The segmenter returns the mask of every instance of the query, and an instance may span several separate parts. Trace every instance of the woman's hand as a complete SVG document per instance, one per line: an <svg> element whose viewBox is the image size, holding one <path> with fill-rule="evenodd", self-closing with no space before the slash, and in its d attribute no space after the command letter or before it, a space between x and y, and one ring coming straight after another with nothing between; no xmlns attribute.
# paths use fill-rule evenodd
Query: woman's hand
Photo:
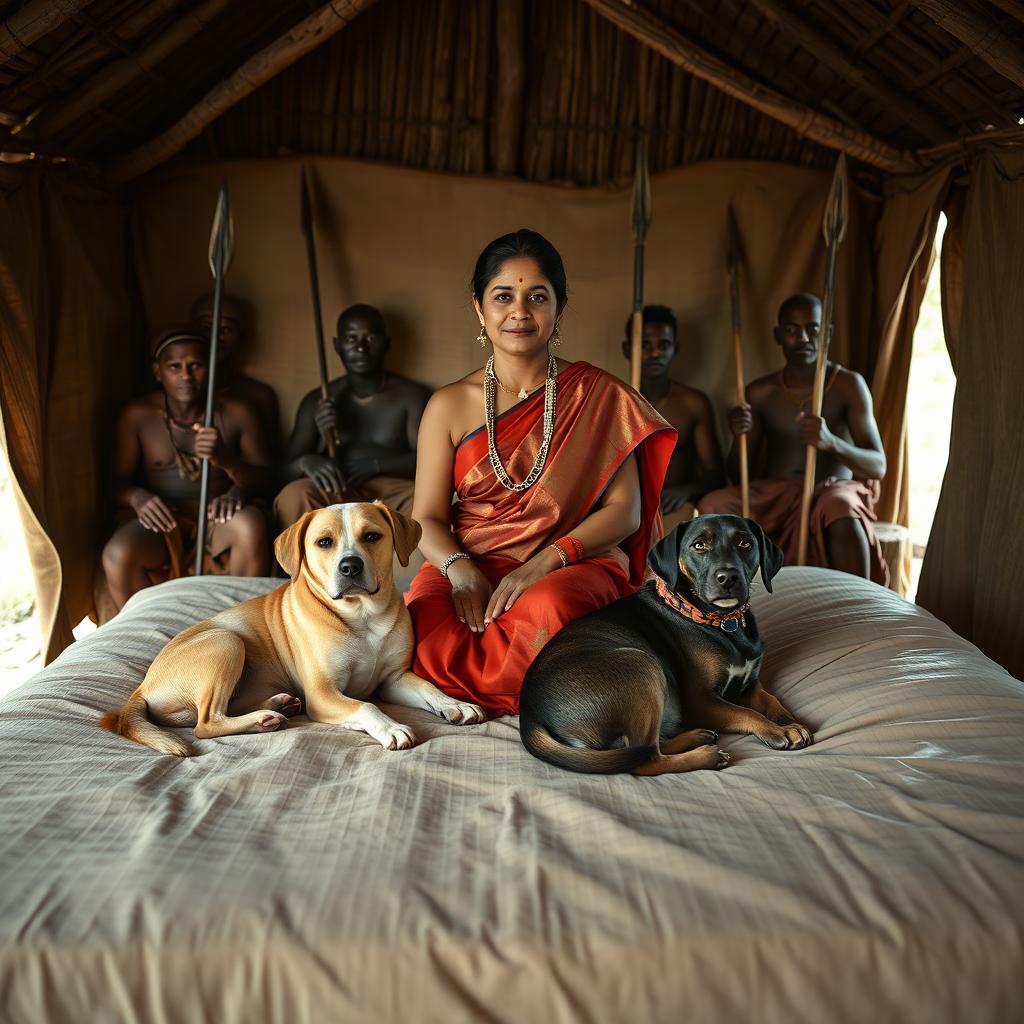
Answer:
<svg viewBox="0 0 1024 1024"><path fill-rule="evenodd" d="M486 577L473 563L470 559L458 559L449 566L447 576L452 588L452 598L456 613L460 621L467 624L473 632L482 632L485 625L484 609L491 594L491 586Z"/></svg>
<svg viewBox="0 0 1024 1024"><path fill-rule="evenodd" d="M519 596L532 584L562 566L562 562L556 551L550 546L545 548L526 562L505 576L491 594L483 620L485 626L506 611L512 608Z"/></svg>

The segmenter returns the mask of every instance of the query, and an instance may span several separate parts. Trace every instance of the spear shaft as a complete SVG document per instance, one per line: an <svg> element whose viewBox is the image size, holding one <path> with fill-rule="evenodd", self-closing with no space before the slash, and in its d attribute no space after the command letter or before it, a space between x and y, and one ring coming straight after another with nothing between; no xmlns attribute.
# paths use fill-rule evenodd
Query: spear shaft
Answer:
<svg viewBox="0 0 1024 1024"><path fill-rule="evenodd" d="M224 277L231 257L232 237L230 203L226 179L221 183L211 236L209 252L209 259L214 281L213 306L207 377L207 394L204 421L204 428L212 427L215 401L216 377ZM201 460L199 503L197 521L195 576L203 575L208 513L210 462L207 457Z"/></svg>
<svg viewBox="0 0 1024 1024"><path fill-rule="evenodd" d="M730 302L735 378L736 404L742 404L745 400L745 385L742 352L742 330L739 274L740 270L740 249L738 229L731 204L728 210L728 246L727 259L730 284ZM748 437L745 432L738 436L738 456L740 476L742 516L750 517L749 499Z"/></svg>
<svg viewBox="0 0 1024 1024"><path fill-rule="evenodd" d="M631 320L631 385L635 390L640 390L642 354L644 253L647 232L651 224L652 205L646 146L645 140L638 139L633 190L632 217L632 227L634 243L634 273L633 310Z"/></svg>
<svg viewBox="0 0 1024 1024"><path fill-rule="evenodd" d="M845 154L840 154L826 206L823 222L823 233L827 244L826 277L819 340L811 405L811 416L820 417L822 413L825 374L834 318L835 280L838 250L845 235L847 220L847 171ZM804 478L799 527L797 565L806 565L810 507L816 480L817 448L809 443L806 449Z"/></svg>
<svg viewBox="0 0 1024 1024"><path fill-rule="evenodd" d="M313 308L321 395L323 400L329 400L328 381L319 284L312 209L305 166L303 167L301 182L301 225L305 239ZM324 437L328 456L333 461L336 455L336 438L333 429Z"/></svg>

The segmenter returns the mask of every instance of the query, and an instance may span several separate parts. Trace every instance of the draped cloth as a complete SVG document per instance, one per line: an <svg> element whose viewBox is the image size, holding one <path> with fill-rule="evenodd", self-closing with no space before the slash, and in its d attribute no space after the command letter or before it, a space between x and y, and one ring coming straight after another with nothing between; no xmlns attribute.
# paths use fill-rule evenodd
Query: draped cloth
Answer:
<svg viewBox="0 0 1024 1024"><path fill-rule="evenodd" d="M464 439L455 453L454 484L459 500L452 510L452 526L459 548L471 555L492 586L549 544L572 531L598 506L602 494L628 457L635 453L641 490L641 522L638 530L609 552L558 570L531 585L510 609L477 634L456 618L449 582L428 562L413 581L406 599L416 632L415 672L453 696L478 703L492 714L516 713L523 674L550 637L569 621L634 591L642 584L647 552L660 525L659 498L677 434L640 395L614 377L585 362L575 362L559 374L554 431L544 471L534 486L523 492L510 491L497 478L489 461L487 431L482 427ZM526 478L542 442L543 394L541 390L496 418L496 447L509 476L516 481Z"/></svg>
<svg viewBox="0 0 1024 1024"><path fill-rule="evenodd" d="M877 517L874 510L879 497L880 485L878 480L839 479L830 477L817 483L812 494L809 517L807 565L830 568L826 537L827 528L840 519L853 518L860 522L865 532L868 547L870 579L883 586L888 586L889 572L881 546L873 527ZM780 480L763 479L751 481L749 498L750 518L759 523L768 535L783 551L786 564L797 565L799 542L799 525L803 488L802 479ZM740 488L734 486L712 492L699 499L700 514L741 514L742 505Z"/></svg>

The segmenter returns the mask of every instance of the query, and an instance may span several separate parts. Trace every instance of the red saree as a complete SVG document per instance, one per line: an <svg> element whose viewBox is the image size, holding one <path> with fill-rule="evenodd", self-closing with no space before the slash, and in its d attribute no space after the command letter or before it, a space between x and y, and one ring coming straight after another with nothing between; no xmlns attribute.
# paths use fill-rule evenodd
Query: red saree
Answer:
<svg viewBox="0 0 1024 1024"><path fill-rule="evenodd" d="M406 598L416 634L415 672L451 695L477 703L493 714L516 713L524 672L550 637L571 620L635 591L642 583L647 555L659 517L660 493L677 434L642 397L615 377L581 361L559 373L554 431L545 468L539 480L525 492L510 491L497 480L488 458L486 430L482 427L464 440L455 454L454 485L460 501L452 509L453 533L492 585L553 541L571 532L594 510L608 484L630 454L636 454L642 505L640 529L610 552L555 571L526 589L514 606L477 634L456 617L448 581L428 562L415 577ZM496 418L497 449L512 479L525 479L542 441L543 394L542 390Z"/></svg>

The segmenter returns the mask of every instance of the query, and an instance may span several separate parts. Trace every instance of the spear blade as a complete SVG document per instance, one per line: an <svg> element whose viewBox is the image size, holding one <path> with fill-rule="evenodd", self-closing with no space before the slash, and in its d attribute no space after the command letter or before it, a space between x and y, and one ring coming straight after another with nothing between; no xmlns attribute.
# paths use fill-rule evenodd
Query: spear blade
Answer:
<svg viewBox="0 0 1024 1024"><path fill-rule="evenodd" d="M233 225L228 187L226 179L221 183L208 246L208 258L214 281L214 294L207 374L207 393L204 426L209 428L213 422L216 382L216 374L224 278L233 256ZM203 459L201 467L199 504L197 518L195 576L203 575L205 549L210 466L209 459Z"/></svg>
<svg viewBox="0 0 1024 1024"><path fill-rule="evenodd" d="M841 153L837 162L824 212L822 228L827 247L826 274L814 383L811 404L811 416L820 417L822 412L825 374L833 327L836 271L838 251L845 235L848 221L848 174L845 154ZM797 565L806 565L810 506L814 489L817 458L817 449L810 443L806 449L804 482L799 525Z"/></svg>
<svg viewBox="0 0 1024 1024"><path fill-rule="evenodd" d="M642 325L644 257L646 238L652 220L652 199L647 156L646 139L639 138L637 144L632 200L632 231L634 243L634 275L633 308L631 323L631 385L639 391L641 375Z"/></svg>

